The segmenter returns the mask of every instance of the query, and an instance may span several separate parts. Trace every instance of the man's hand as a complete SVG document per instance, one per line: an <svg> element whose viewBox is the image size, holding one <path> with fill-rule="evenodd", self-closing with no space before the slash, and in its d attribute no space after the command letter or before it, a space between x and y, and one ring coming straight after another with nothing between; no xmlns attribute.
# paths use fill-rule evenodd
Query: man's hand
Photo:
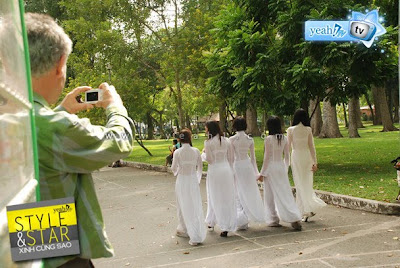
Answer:
<svg viewBox="0 0 400 268"><path fill-rule="evenodd" d="M81 94L91 89L90 87L83 86L81 87L76 88L67 94L63 100L60 105L68 112L72 114L75 114L81 111L93 108L94 106L91 104L85 103L81 103L77 101L77 97Z"/></svg>
<svg viewBox="0 0 400 268"><path fill-rule="evenodd" d="M103 100L102 101L98 101L95 105L97 107L101 107L105 109L111 104L115 104L118 106L122 106L123 104L119 94L117 92L114 86L111 85L111 86L107 83L103 83L98 87L103 90L102 98Z"/></svg>

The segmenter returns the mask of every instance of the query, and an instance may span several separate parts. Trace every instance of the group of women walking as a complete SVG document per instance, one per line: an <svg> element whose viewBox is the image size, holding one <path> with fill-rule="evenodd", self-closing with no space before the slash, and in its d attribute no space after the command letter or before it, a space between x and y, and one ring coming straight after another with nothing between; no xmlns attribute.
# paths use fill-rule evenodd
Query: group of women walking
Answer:
<svg viewBox="0 0 400 268"><path fill-rule="evenodd" d="M270 117L267 122L269 134L264 142L264 156L262 168L259 173L256 162L254 140L244 132L247 127L246 120L238 116L233 123L233 128L237 133L228 139L223 134L217 121L210 121L206 123L206 133L208 137L204 144L203 153L191 146L191 132L187 129L182 130L179 136L182 147L175 151L171 168L177 178L176 189L178 224L176 235L190 238L189 245L196 245L203 242L206 236L206 224L209 231L213 231L216 224L221 231L220 236L227 237L229 232L248 229L250 222L266 223L271 227L280 227L280 221L289 222L293 228L298 231L302 230L301 221L308 221L309 217L314 216L317 209L326 204L316 196L313 190L313 174L317 169L317 162L312 133L307 113L301 109L295 112L292 126L287 131L287 138L283 133L280 119L274 116ZM207 193L207 214L204 219L199 185L202 174L202 161L208 162L206 185ZM296 189L296 201L293 195L288 176L288 167L292 166L292 174ZM257 180L264 182L264 198L262 198L258 186Z"/></svg>

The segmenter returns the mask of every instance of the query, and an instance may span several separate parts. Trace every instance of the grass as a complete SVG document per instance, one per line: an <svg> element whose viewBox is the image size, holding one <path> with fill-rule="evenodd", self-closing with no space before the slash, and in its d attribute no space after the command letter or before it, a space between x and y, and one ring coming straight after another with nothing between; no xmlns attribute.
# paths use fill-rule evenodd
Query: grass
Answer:
<svg viewBox="0 0 400 268"><path fill-rule="evenodd" d="M314 180L314 188L321 190L347 195L364 198L388 202L393 202L399 190L397 183L395 170L389 162L400 155L399 136L399 132L380 132L383 126L373 126L370 124L365 124L366 128L358 129L362 138L354 139L347 138L347 130L343 127L340 128L344 138L331 139L315 139L319 169L315 175ZM172 140L153 140L149 141L144 141L145 146L151 151L154 156L150 156L137 144L132 153L126 160L162 165L165 165L165 157L169 154L168 146L172 144ZM256 137L255 140L257 163L259 168L261 168L263 156L263 139ZM193 140L193 145L201 150L203 149L205 137L200 134L198 138Z"/></svg>

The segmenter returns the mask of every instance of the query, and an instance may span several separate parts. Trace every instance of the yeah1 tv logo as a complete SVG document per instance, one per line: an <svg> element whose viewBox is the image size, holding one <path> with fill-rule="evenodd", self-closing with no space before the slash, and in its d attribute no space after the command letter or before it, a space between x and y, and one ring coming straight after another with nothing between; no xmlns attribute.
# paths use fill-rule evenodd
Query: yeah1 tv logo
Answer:
<svg viewBox="0 0 400 268"><path fill-rule="evenodd" d="M346 42L361 42L368 48L372 46L372 44L377 37L386 33L386 29L380 24L378 12L376 9L366 14L361 14L363 13L353 11L349 21L306 21L305 26L305 41L323 41Z"/></svg>

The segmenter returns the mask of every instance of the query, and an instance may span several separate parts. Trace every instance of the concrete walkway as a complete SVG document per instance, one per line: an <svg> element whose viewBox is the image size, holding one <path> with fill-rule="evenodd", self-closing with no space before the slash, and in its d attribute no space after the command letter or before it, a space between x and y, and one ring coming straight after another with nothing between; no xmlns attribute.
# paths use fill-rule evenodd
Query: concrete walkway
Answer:
<svg viewBox="0 0 400 268"><path fill-rule="evenodd" d="M108 234L115 250L115 258L94 260L95 267L230 267L371 267L400 267L400 218L329 206L318 213L310 223L303 223L303 232L295 232L285 222L281 228L272 228L257 224L251 224L249 230L229 234L229 238L220 238L218 229L214 232L208 233L203 245L195 247L189 246L188 239L175 237L176 219L175 196L175 179L171 174L127 168L105 168L94 174L97 193L102 207ZM206 204L205 180L200 184L205 208Z"/></svg>

